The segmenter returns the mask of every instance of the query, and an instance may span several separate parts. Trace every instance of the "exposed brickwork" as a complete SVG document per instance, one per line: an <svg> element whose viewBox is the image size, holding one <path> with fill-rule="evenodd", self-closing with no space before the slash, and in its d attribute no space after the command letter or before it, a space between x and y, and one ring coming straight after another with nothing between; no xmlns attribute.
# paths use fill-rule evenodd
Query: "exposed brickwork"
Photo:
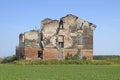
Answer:
<svg viewBox="0 0 120 80"><path fill-rule="evenodd" d="M86 57L87 57L88 60L93 60L93 50L89 49L84 49L86 50L82 50L83 55Z"/></svg>
<svg viewBox="0 0 120 80"><path fill-rule="evenodd" d="M18 58L24 56L24 49L19 47L16 47L16 55Z"/></svg>
<svg viewBox="0 0 120 80"><path fill-rule="evenodd" d="M25 48L25 58L28 59L37 59L38 57L38 51L40 51L40 49L38 48Z"/></svg>
<svg viewBox="0 0 120 80"><path fill-rule="evenodd" d="M43 53L43 58L44 60L51 59L59 59L58 54L59 54L59 50L58 49L46 48ZM64 49L63 52L63 59L65 59L66 55L68 54L66 53L72 54L74 56L77 52L77 50L75 49Z"/></svg>
<svg viewBox="0 0 120 80"><path fill-rule="evenodd" d="M93 58L93 34L94 30L96 27L94 24L84 20L74 15L70 14L67 15L63 17L59 19L61 20L54 20L47 18L41 21L41 30L33 30L25 32L19 35L19 45L16 49L16 55L19 57L24 56L26 60L27 59L38 59L38 57L41 59L47 60L48 59L65 59L65 58L67 54L68 53L73 55L77 54L79 48L81 50L80 55L78 55L80 59L85 56L88 60L92 60Z"/></svg>
<svg viewBox="0 0 120 80"><path fill-rule="evenodd" d="M43 54L43 58L44 60L51 59L60 59L58 57L59 51L56 49L54 49L48 48L44 50ZM92 60L93 58L93 53L92 55L93 51L89 49L84 49L86 50L81 50L82 55L86 57L88 60ZM63 59L65 59L65 57L66 57L68 53L73 55L73 56L77 54L78 50L76 49L64 49L63 52Z"/></svg>
<svg viewBox="0 0 120 80"><path fill-rule="evenodd" d="M64 55L63 56L64 60L65 58L68 53L73 55L71 56L74 56L76 53L77 55L77 50L75 49L65 49L63 52Z"/></svg>
<svg viewBox="0 0 120 80"><path fill-rule="evenodd" d="M58 53L59 53L57 49L54 49L48 48L44 50L43 53L43 58L44 60L51 59L58 59Z"/></svg>

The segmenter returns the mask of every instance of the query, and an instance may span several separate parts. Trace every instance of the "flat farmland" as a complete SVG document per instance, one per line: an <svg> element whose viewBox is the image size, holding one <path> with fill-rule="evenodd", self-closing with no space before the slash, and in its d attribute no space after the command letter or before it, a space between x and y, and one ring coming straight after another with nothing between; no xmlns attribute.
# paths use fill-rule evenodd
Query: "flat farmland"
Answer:
<svg viewBox="0 0 120 80"><path fill-rule="evenodd" d="M109 65L12 65L6 64L8 65L0 65L0 80L120 80L120 66L118 65L119 66Z"/></svg>

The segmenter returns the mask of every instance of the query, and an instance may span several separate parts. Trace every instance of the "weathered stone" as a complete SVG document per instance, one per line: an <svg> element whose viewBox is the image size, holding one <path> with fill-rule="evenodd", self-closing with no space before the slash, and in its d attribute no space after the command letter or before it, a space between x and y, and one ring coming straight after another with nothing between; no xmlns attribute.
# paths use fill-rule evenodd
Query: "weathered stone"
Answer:
<svg viewBox="0 0 120 80"><path fill-rule="evenodd" d="M23 50L25 49L25 53L24 51L21 51L21 54L25 56L27 58L32 58L32 60L34 55L34 58L37 58L37 52L40 52L37 50L42 50L42 52L44 52L39 54L43 56L43 59L65 59L65 55L66 57L67 53L71 53L73 55L77 54L78 49L80 49L82 54L82 55L87 57L87 59L93 59L93 33L95 26L94 24L79 18L79 17L76 16L71 14L69 14L64 17L61 18L59 22L59 20L53 20L49 18L44 19L41 23L41 27L42 27L40 31L34 31L25 32L24 34L20 34L19 47L17 49L18 52L20 52L19 48ZM20 53L17 53L18 56L20 56ZM30 52L29 50L30 48ZM34 51L31 51L32 50Z"/></svg>
<svg viewBox="0 0 120 80"><path fill-rule="evenodd" d="M17 57L23 57L27 59L37 59L38 57L38 51L42 49L41 48L39 44L39 39L38 30L32 30L30 31L23 33L25 34L20 34L19 37L19 45L16 49L16 53Z"/></svg>

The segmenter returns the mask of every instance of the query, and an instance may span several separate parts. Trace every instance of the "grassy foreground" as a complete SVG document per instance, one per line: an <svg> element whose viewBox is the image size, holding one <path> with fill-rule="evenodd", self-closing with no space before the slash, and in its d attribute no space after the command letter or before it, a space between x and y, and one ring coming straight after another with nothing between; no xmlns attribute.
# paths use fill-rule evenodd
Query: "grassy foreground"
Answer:
<svg viewBox="0 0 120 80"><path fill-rule="evenodd" d="M120 66L106 65L11 65L7 64L5 65L0 65L0 80L120 80Z"/></svg>

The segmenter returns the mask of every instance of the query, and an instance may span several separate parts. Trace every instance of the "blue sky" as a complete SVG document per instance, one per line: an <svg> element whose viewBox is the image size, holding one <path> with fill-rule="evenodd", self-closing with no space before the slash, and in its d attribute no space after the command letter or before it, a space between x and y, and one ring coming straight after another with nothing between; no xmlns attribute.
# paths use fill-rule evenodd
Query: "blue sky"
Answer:
<svg viewBox="0 0 120 80"><path fill-rule="evenodd" d="M18 44L19 36L19 34L30 30L35 28L35 25L39 30L41 20L45 19L46 18L59 19L64 16L68 14L73 14L83 19L93 23L97 25L97 27L95 31L94 32L94 55L120 55L120 31L120 0L0 0L0 57L10 56L11 55L15 54L15 48Z"/></svg>

